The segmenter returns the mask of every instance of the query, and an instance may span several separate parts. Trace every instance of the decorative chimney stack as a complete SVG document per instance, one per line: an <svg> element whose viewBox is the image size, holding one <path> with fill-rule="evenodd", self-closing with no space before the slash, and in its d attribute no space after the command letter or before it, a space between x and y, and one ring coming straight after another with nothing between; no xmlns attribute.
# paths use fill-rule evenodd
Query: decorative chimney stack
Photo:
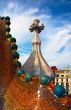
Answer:
<svg viewBox="0 0 71 110"><path fill-rule="evenodd" d="M35 19L31 25L29 29L31 32L34 32L34 36L32 42L32 51L30 56L23 66L23 67L25 71L26 72L32 74L32 76L38 76L42 74L47 74L45 75L51 76L52 72L49 66L44 59L41 53L40 47L41 43L40 39L39 38L39 33L44 29L44 25L39 23L41 22L37 19Z"/></svg>

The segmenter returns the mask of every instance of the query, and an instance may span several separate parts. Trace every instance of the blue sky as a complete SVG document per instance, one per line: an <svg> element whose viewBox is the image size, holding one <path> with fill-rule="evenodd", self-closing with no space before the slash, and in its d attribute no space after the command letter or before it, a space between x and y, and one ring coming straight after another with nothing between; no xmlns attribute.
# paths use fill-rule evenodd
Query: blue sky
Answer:
<svg viewBox="0 0 71 110"><path fill-rule="evenodd" d="M20 59L19 59L22 63L23 64L29 56L31 52L32 48L32 43L33 33L30 33L28 29L33 19L37 18L40 19L41 23L42 23L45 25L45 29L41 32L39 36L42 43L41 44L41 50L43 55L47 62L50 66L52 65L56 65L57 67L62 68L65 66L70 65L71 68L71 0L0 0L0 16L10 16L11 18L11 32L12 36L16 38L17 40L18 47L18 51L20 54Z"/></svg>

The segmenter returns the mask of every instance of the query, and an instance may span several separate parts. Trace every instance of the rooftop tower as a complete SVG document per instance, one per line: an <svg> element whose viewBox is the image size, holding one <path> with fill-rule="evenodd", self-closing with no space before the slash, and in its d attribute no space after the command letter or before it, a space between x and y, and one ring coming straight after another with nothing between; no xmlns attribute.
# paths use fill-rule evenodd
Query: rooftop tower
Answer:
<svg viewBox="0 0 71 110"><path fill-rule="evenodd" d="M25 72L33 74L31 75L34 76L39 76L41 74L45 74L49 76L51 76L52 72L49 66L44 59L42 55L40 45L41 47L41 42L39 38L39 33L44 29L44 25L39 23L41 22L37 19L35 19L31 25L29 29L31 31L29 32L34 32L34 36L32 42L32 51L30 56L23 66L23 67L25 71Z"/></svg>

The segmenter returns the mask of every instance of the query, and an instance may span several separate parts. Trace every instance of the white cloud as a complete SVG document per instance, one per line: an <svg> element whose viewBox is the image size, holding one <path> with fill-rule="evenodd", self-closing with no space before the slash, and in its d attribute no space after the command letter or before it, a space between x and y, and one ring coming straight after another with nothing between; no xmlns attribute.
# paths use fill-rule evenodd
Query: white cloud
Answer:
<svg viewBox="0 0 71 110"><path fill-rule="evenodd" d="M38 8L33 9L35 8L31 8L30 10L28 9L24 14L28 16L29 15L31 15L40 11L39 10Z"/></svg>
<svg viewBox="0 0 71 110"><path fill-rule="evenodd" d="M54 35L49 36L48 40L44 46L43 45L42 51L46 60L49 60L47 61L51 64L49 65L58 65L56 66L60 65L64 65L69 64L71 65L71 60L70 56L71 58L71 54L70 50L71 44L69 45L68 41L71 40L71 35L69 34L71 27L71 25L70 24L66 24L68 25L63 26L56 31L56 33L52 34ZM65 46L65 50L61 53L57 52L64 46Z"/></svg>

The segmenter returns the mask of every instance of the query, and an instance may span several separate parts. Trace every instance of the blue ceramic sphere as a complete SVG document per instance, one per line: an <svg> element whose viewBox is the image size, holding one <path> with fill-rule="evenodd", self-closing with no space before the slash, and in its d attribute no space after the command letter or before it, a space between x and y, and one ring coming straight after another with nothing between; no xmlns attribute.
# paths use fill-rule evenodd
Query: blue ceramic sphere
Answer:
<svg viewBox="0 0 71 110"><path fill-rule="evenodd" d="M15 73L20 76L24 71L23 68L21 68Z"/></svg>
<svg viewBox="0 0 71 110"><path fill-rule="evenodd" d="M53 92L57 97L61 97L65 95L66 93L66 92L65 88L61 85L59 85L57 84L54 89Z"/></svg>
<svg viewBox="0 0 71 110"><path fill-rule="evenodd" d="M25 81L27 82L31 81L32 77L31 74L27 73L25 75Z"/></svg>
<svg viewBox="0 0 71 110"><path fill-rule="evenodd" d="M50 77L46 75L41 75L40 78L40 83L43 85L45 85L49 83L50 79Z"/></svg>

